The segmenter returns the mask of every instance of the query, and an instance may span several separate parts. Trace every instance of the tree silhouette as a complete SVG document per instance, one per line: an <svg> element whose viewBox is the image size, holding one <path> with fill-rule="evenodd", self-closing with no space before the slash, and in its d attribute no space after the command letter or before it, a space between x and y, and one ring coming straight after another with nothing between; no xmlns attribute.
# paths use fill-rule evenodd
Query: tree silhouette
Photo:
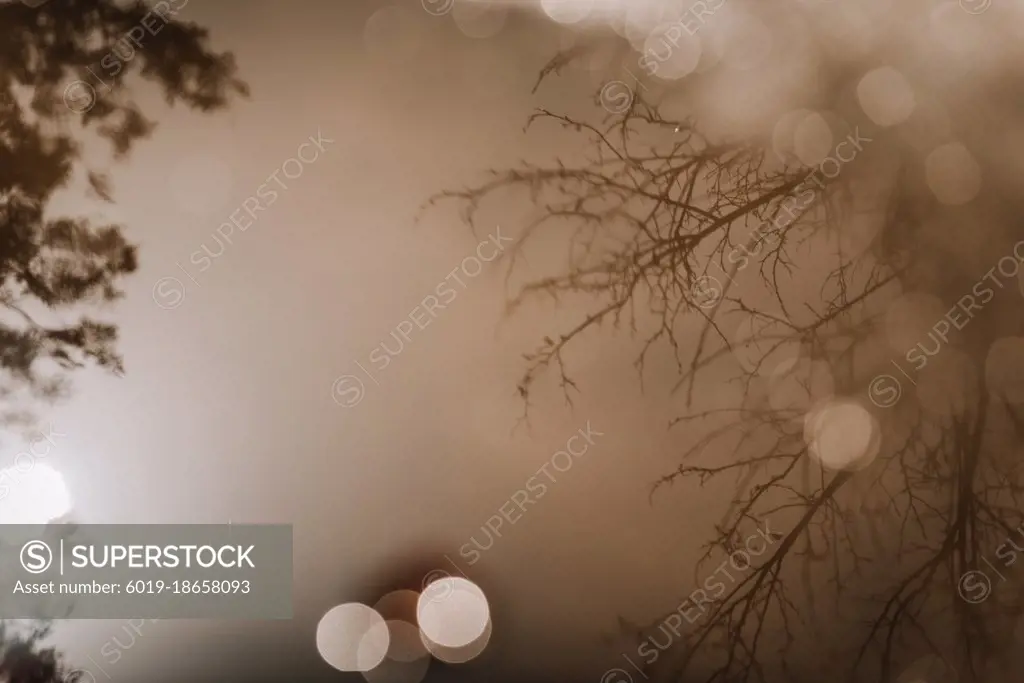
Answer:
<svg viewBox="0 0 1024 683"><path fill-rule="evenodd" d="M528 408L536 380L551 370L569 399L575 390L566 350L598 327L625 327L644 342L636 364L640 377L658 351L670 350L687 410L672 423L699 437L654 489L683 478L704 485L735 486L733 500L682 595L703 585L716 564L769 518L775 542L706 607L648 662L651 679L738 683L835 679L879 682L948 681L955 670L961 682L1017 680L1003 667L1014 650L1012 631L1022 604L1009 588L976 605L963 598L965 572L983 570L1021 521L1023 396L1011 376L1024 358L993 355L995 347L1021 333L1022 303L1016 278L1023 256L1022 199L1002 141L1021 132L1021 99L1004 94L1008 83L1020 83L1021 60L1009 52L938 79L922 62L885 52L910 74L919 112L944 115L948 128L935 145L959 140L970 150L985 182L975 196L944 197L928 177L918 118L905 125L876 125L853 97L859 77L884 63L872 50L854 59L821 59L809 100L791 104L829 111L832 140L867 139L836 175L774 153L771 132L730 137L706 132L715 121L677 114L679 100L718 76L714 68L676 83L649 79L612 98L611 82L595 98L594 114L570 116L541 108L526 126L559 125L580 144L573 157L494 170L484 182L435 195L427 205L452 198L473 228L486 201L519 189L528 190L539 216L525 226L514 248L521 251L541 236L561 235L567 244L568 268L524 285L508 302L510 312L536 298L591 297L593 309L529 353L519 390ZM886 331L886 308L908 291L954 307L970 294L968 324L931 328L896 351ZM824 410L839 406L874 423L865 458L837 463L832 457L862 435L842 428L825 437ZM538 85L608 44L600 37L559 54L543 69ZM702 389L724 383L741 386L743 398L728 408L702 409ZM855 226L871 220L876 234L857 248L847 238ZM917 375L897 376L890 362L926 358ZM637 638L670 633L662 628L675 609L637 630ZM927 28L926 2L906 11ZM996 28L1007 18L992 11L983 26ZM894 30L886 46L902 48L903 32ZM823 11L791 4L782 15ZM993 293L984 302L975 286L984 279ZM953 6L966 22L977 19ZM992 271L1008 255L1005 270Z"/></svg>
<svg viewBox="0 0 1024 683"><path fill-rule="evenodd" d="M8 683L75 683L82 678L82 672L70 670L53 647L42 647L41 643L49 634L50 629L47 624L36 623L20 631L0 621L0 679Z"/></svg>
<svg viewBox="0 0 1024 683"><path fill-rule="evenodd" d="M116 350L117 328L88 316L87 309L118 300L120 280L138 267L136 248L125 238L121 224L95 224L81 217L51 215L48 210L53 194L78 178L86 180L93 196L107 202L114 201L108 177L84 159L80 140L93 133L110 143L118 160L126 157L136 142L149 136L156 126L131 98L141 84L159 86L168 105L179 103L205 113L226 107L233 95L247 96L248 88L237 76L233 55L211 51L206 30L173 16L184 2L126 3L115 0L56 0L49 2L0 2L0 201L0 366L3 376L0 391L4 404L0 416L6 424L32 425L34 413L25 406L35 399L53 399L65 392L67 372L91 363L119 374L124 368ZM49 633L48 623L38 623L23 632L0 620L0 680L10 683L75 683L83 674L66 668L53 648L40 646Z"/></svg>
<svg viewBox="0 0 1024 683"><path fill-rule="evenodd" d="M10 423L31 421L31 414L23 408L26 400L55 398L66 389L66 372L92 363L118 374L124 367L115 347L117 328L88 316L88 306L113 302L120 296L119 281L137 268L137 252L117 224L95 224L82 217L49 215L48 205L55 192L76 180L87 181L90 194L106 202L113 201L109 178L83 158L81 139L94 134L110 143L117 159L124 158L136 142L149 136L156 127L131 97L141 85L157 85L169 106L178 103L205 113L226 107L232 95L247 95L247 86L237 78L233 55L211 51L206 30L173 16L184 3L101 0L62 0L50 2L7 2L0 4L0 231L0 366L5 376L0 388L5 404L1 415Z"/></svg>

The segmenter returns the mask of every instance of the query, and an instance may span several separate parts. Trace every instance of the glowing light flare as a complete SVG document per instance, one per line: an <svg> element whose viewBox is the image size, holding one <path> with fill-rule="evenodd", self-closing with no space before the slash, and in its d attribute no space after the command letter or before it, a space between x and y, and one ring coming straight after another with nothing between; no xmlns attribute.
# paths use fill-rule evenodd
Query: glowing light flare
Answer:
<svg viewBox="0 0 1024 683"><path fill-rule="evenodd" d="M16 458L14 466L0 471L0 480L8 489L7 496L0 500L0 522L8 524L44 524L64 516L71 510L72 500L62 475L50 466L33 461L22 463Z"/></svg>

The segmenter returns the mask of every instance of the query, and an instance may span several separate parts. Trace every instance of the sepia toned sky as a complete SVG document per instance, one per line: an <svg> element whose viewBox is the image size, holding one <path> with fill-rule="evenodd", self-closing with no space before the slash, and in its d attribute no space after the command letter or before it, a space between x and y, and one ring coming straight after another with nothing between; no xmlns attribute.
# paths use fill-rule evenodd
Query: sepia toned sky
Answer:
<svg viewBox="0 0 1024 683"><path fill-rule="evenodd" d="M52 456L72 492L75 517L84 522L291 522L295 533L295 619L290 622L164 622L146 625L130 650L113 666L97 653L115 636L128 643L122 621L70 622L59 627L57 643L91 671L90 656L116 681L325 679L340 676L319 659L314 642L316 622L332 605L356 599L368 603L451 557L487 592L495 616L492 644L461 676L600 676L617 653L602 638L618 631L617 616L646 620L678 602L693 568L687 553L710 530L709 504L677 488L648 502L650 485L673 467L673 445L685 437L665 429L675 412L664 380L652 373L643 395L631 363L638 348L626 335L596 337L569 358L581 391L570 408L554 380L538 388L528 425L518 425L524 405L515 390L529 350L583 309L573 304L531 306L506 321L504 263L488 264L424 330L417 329L357 406L343 408L331 397L335 378L372 367L368 356L416 306L488 237L471 235L450 205L416 215L430 194L480 178L481 171L552 151L565 142L555 129L523 134L525 119L536 106L579 106L594 90L586 74L531 95L537 72L561 42L548 21L510 14L499 34L474 40L460 31L452 16L432 16L416 3L399 3L382 15L377 2L307 2L192 0L181 17L210 27L215 48L234 50L253 97L214 117L166 108L142 87L138 97L159 113L159 129L124 164L112 165L116 206L86 205L69 192L66 208L123 221L140 247L141 269L127 284L127 298L109 314L121 326L127 373L121 380L91 371L78 379L72 399L52 412L55 428L67 435ZM458 551L530 477L588 423L601 435L589 451L470 568ZM220 251L211 233L317 131L331 141L264 213L203 270L190 257L203 246ZM532 209L522 197L492 208L485 222L514 235ZM154 302L154 287L170 276L185 284L184 299L170 310ZM554 255L539 251L518 277L542 272ZM93 164L108 152L97 144Z"/></svg>
<svg viewBox="0 0 1024 683"><path fill-rule="evenodd" d="M179 16L210 28L213 47L233 51L253 96L212 117L165 107L156 92L140 84L135 95L158 120L156 133L120 163L97 141L89 141L88 160L112 171L115 204L91 203L73 186L54 209L122 222L140 249L141 269L126 283L126 299L104 314L120 326L127 373L120 379L90 369L77 377L72 397L46 414L61 437L50 457L68 484L76 521L98 523L293 523L295 619L281 622L176 621L145 624L133 639L119 620L60 623L55 643L99 681L326 680L340 676L316 652L316 623L330 607L353 600L371 604L394 588L419 588L423 576L437 569L465 574L491 601L493 638L481 657L459 668L434 667L426 680L600 680L637 645L622 635L622 624L653 621L680 603L696 582L695 563L732 499L724 481L702 488L687 480L650 493L702 434L668 424L686 411L671 348L655 347L645 361L642 384L635 364L643 340L606 326L582 339L563 359L579 390L567 401L555 371L533 385L527 417L517 388L532 350L578 325L595 305L589 298L538 299L506 316L506 299L524 282L565 271L567 241L554 232L519 249L523 226L540 216L528 192L505 192L481 207L476 235L464 223L454 202L423 208L433 194L484 180L487 172L528 160L579 159L581 141L550 121L523 128L537 108L592 117L602 113L595 95L610 76L626 86L642 66L635 52L602 49L533 90L550 57L592 35L556 26L531 2L481 3L438 0L306 0L190 0ZM700 54L680 48L663 67L703 73L722 66L721 76L671 90L661 103L676 116L697 115L714 138L741 138L798 158L832 150L811 125L788 131L792 144L776 140L797 102L856 101L864 112L859 125L869 139L879 126L907 124L842 171L861 196L884 195L906 148L917 154L907 185L954 205L981 196L994 215L1007 186L981 174L964 146L945 147L959 109L929 118L958 75L993 67L1003 43L980 34L979 0L944 4L927 32L908 29L915 11L882 0L869 0L858 11L837 6L806 26L779 12L745 23L722 9L723 33L709 33ZM827 277L830 250L868 251L887 217L875 207L844 222L842 233L817 235L799 245L806 265L785 282L798 310L804 285ZM480 555L464 551L490 535L484 528L581 432L593 440ZM812 58L820 48L843 64L885 66L855 92L831 93ZM748 391L713 374L695 390L705 409L774 400L764 382ZM963 248L936 223L935 248L959 258L955 281L1006 252L996 243ZM917 303L890 315L874 362L886 362L885 334L903 350L920 339ZM1018 119L999 111L999 99L953 95L947 101L983 103L1011 149L1024 150ZM809 413L814 400L841 388L829 374L824 382L783 388ZM254 205L249 226L224 237L214 231ZM132 642L115 664L101 654L114 637ZM508 245L477 271L465 267L497 245ZM544 2L544 11L564 18L572 4ZM1007 160L1001 180L1014 177L1021 164ZM696 342L685 322L680 333L691 353ZM830 110L821 125L848 124ZM977 203L953 217L976 220ZM987 166L998 152L974 147ZM906 54L935 59L918 69ZM753 274L740 289L757 291Z"/></svg>

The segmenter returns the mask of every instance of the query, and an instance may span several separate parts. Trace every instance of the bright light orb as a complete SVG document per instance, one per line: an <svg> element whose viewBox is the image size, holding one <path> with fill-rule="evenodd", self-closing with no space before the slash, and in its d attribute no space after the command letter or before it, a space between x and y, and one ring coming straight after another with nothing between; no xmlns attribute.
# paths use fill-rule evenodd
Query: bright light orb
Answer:
<svg viewBox="0 0 1024 683"><path fill-rule="evenodd" d="M466 646L458 648L447 648L430 641L426 636L422 636L423 644L435 658L448 664L464 664L479 656L485 650L491 639L493 626L492 622L488 620L485 630L476 640Z"/></svg>
<svg viewBox="0 0 1024 683"><path fill-rule="evenodd" d="M46 524L67 514L71 509L72 504L71 497L61 474L50 466L29 460L23 463L17 457L14 466L0 471L0 480L9 490L7 496L0 500L0 522L10 524Z"/></svg>
<svg viewBox="0 0 1024 683"><path fill-rule="evenodd" d="M913 90L904 76L894 68L886 66L871 71L862 78L857 87L857 96L861 107L870 119L878 125L887 127L902 123L910 117L914 110L916 102Z"/></svg>
<svg viewBox="0 0 1024 683"><path fill-rule="evenodd" d="M878 454L881 441L880 427L874 416L855 400L844 399L827 401L809 412L805 420L804 437L810 454L825 468L831 470L858 470L868 466Z"/></svg>
<svg viewBox="0 0 1024 683"><path fill-rule="evenodd" d="M559 24L576 24L588 18L594 8L594 0L541 0L541 8L548 17Z"/></svg>
<svg viewBox="0 0 1024 683"><path fill-rule="evenodd" d="M473 643L484 633L490 620L490 612L487 600L482 590L469 580L459 577L447 577L434 582L425 588L419 599L417 609L418 624L423 635L431 642L446 648L462 648Z"/></svg>
<svg viewBox="0 0 1024 683"><path fill-rule="evenodd" d="M318 624L316 638L317 648L323 659L334 668L344 672L365 672L377 667L384 659L390 646L390 633L387 623L374 609L360 603L346 603L333 608L324 615Z"/></svg>

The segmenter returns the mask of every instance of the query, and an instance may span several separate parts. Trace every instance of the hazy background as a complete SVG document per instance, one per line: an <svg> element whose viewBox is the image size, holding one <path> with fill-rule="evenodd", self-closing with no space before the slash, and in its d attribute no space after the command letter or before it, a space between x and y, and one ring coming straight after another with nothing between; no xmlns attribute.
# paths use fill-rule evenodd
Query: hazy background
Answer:
<svg viewBox="0 0 1024 683"><path fill-rule="evenodd" d="M513 526L466 573L488 593L495 632L487 652L462 669L469 678L599 676L626 646L601 640L617 629L616 616L647 620L672 607L691 589L694 550L716 521L706 493L676 487L647 502L652 481L675 468L674 454L688 435L665 430L680 407L655 356L643 395L632 364L639 347L625 335L597 336L568 356L581 390L570 408L554 380L536 386L530 424L513 432L524 406L514 389L526 364L520 355L579 318L574 303L529 307L510 320L503 319L504 265L492 264L392 361L357 406L342 408L331 397L333 381L367 363L367 356L478 244L450 205L414 217L429 194L480 178L480 171L565 149L566 139L549 125L525 136L522 125L535 107L580 108L599 85L583 70L530 93L540 68L563 42L550 22L510 14L497 35L472 39L456 24L457 13L433 17L416 2L396 3L382 15L380 2L192 0L179 16L210 27L215 48L234 50L254 96L211 118L163 108L155 137L137 147L128 163L111 165L117 208L83 205L77 188L60 208L122 220L141 247L142 269L127 282L127 297L109 316L121 326L127 374L122 380L92 371L77 378L74 398L52 411L52 423L65 436L52 456L72 491L75 518L83 522L290 522L295 532L295 620L288 622L167 622L149 624L117 664L107 665L98 650L114 636L127 643L122 622L70 622L59 626L56 644L104 681L91 656L114 681L323 679L340 676L319 659L314 642L316 622L332 605L356 599L372 604L403 577L414 578L463 545L587 421L604 436ZM266 212L202 273L188 258L204 244L216 251L211 233L317 130L334 141ZM506 207L489 207L486 221L513 235L532 210L524 197L510 198ZM182 305L168 311L154 302L153 287L163 277L178 277L187 287ZM564 257L553 248L534 252L518 277L538 274ZM93 164L107 151L98 143ZM140 100L157 96L142 87Z"/></svg>

